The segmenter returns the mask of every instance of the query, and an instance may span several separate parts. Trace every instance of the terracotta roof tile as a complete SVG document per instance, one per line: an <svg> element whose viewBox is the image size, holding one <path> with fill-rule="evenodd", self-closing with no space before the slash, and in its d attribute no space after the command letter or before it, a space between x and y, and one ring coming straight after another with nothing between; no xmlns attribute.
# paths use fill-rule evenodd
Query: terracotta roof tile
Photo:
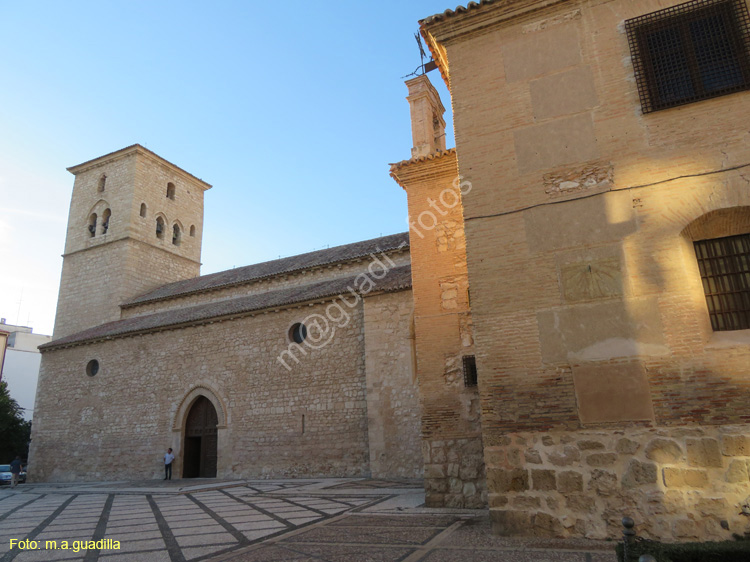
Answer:
<svg viewBox="0 0 750 562"><path fill-rule="evenodd" d="M455 154L457 148L453 147L448 149L444 151L439 151L423 156L416 158L412 158L407 160L403 160L395 163L390 163L390 171L396 170L402 167L410 164L432 160L446 156L451 154Z"/></svg>
<svg viewBox="0 0 750 562"><path fill-rule="evenodd" d="M158 300L173 298L199 292L218 289L324 265L346 262L375 253L409 247L409 232L405 232L355 243L274 260L201 276L165 285L122 304L123 308Z"/></svg>
<svg viewBox="0 0 750 562"><path fill-rule="evenodd" d="M443 12L425 18L418 23L423 24L427 24L438 21L441 21L447 18L473 10L485 5L492 4L500 0L480 0L479 2L473 1L467 3L465 7L461 5L457 6L454 10L448 9Z"/></svg>
<svg viewBox="0 0 750 562"><path fill-rule="evenodd" d="M53 341L38 347L42 351L86 343L92 341L124 337L140 333L175 328L182 325L199 324L218 318L235 316L272 308L283 308L296 304L346 293L357 287L355 283L356 276L320 282L263 293L125 319L104 324ZM372 292L391 292L405 290L411 288L411 266L403 266L390 269L385 277L380 280L373 279L375 286Z"/></svg>

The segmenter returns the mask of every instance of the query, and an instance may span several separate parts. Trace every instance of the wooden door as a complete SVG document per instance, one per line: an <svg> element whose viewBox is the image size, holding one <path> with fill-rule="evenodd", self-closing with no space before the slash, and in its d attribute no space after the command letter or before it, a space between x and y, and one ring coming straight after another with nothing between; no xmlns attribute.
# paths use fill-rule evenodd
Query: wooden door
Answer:
<svg viewBox="0 0 750 562"><path fill-rule="evenodd" d="M183 477L194 477L215 478L217 473L217 434L218 416L212 403L206 398L201 396L193 404L188 414L185 431L184 464Z"/></svg>

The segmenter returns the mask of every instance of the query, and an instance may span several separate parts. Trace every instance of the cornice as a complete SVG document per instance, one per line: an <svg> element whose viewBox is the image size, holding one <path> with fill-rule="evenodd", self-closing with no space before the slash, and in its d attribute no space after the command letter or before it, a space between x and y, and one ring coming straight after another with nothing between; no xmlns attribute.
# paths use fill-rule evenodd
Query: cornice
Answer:
<svg viewBox="0 0 750 562"><path fill-rule="evenodd" d="M200 261L184 256L162 247L154 245L139 239L129 234L123 234L109 240L104 240L100 243L94 244L88 247L75 250L62 254L61 257L65 258L91 250L97 249L109 245L127 241L134 242L141 245L164 252L171 256L192 264L203 265Z"/></svg>
<svg viewBox="0 0 750 562"><path fill-rule="evenodd" d="M131 309L143 306L170 301L174 301L199 295L203 295L224 290L229 290L240 286L247 285L270 282L280 279L285 279L289 278L293 279L301 277L310 273L327 269L340 268L345 265L362 261L366 258L360 255L359 257L322 264L306 268L284 272L268 276L239 281L180 293L173 295L157 297L151 299L134 302L126 302L119 305L121 309ZM393 248L382 253L389 256L403 253L411 251L408 245L402 248Z"/></svg>
<svg viewBox="0 0 750 562"><path fill-rule="evenodd" d="M515 0L489 1L485 0L479 4L473 1L471 9L458 7L455 12L449 10L441 14L435 15L420 21L420 27L428 32L440 43L447 43L465 34L477 31L490 26L494 26L527 14L536 11L574 0Z"/></svg>
<svg viewBox="0 0 750 562"><path fill-rule="evenodd" d="M44 353L110 341L147 335L162 332L179 330L193 327L210 325L250 317L263 316L292 309L301 309L334 301L340 298L341 293L337 291L330 294L302 301L276 305L193 320L172 323L153 327L139 329L114 334L95 336L75 341L58 343L53 340L39 347L40 353ZM375 296L412 290L411 284L387 289L375 290L369 293L360 295L363 300Z"/></svg>
<svg viewBox="0 0 750 562"><path fill-rule="evenodd" d="M450 89L450 71L445 47L469 34L478 32L494 26L498 26L522 16L573 0L483 0L479 2L470 2L466 7L458 6L455 11L449 10L429 17L419 21L420 30L448 88Z"/></svg>
<svg viewBox="0 0 750 562"><path fill-rule="evenodd" d="M67 168L69 172L75 175L124 157L134 154L144 156L160 164L165 165L192 183L197 183L202 189L207 190L211 188L211 185L186 171L139 144L134 144L124 148L71 167Z"/></svg>
<svg viewBox="0 0 750 562"><path fill-rule="evenodd" d="M424 181L448 175L457 176L458 167L455 147L444 151L438 152L422 157L391 164L390 171L391 176L402 188L406 189L407 185L415 182Z"/></svg>

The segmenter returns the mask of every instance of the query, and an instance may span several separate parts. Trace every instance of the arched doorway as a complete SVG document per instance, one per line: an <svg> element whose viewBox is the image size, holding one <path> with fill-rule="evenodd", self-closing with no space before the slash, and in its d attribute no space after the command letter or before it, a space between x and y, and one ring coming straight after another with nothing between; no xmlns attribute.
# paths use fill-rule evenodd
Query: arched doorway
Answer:
<svg viewBox="0 0 750 562"><path fill-rule="evenodd" d="M185 427L185 432L183 452L183 478L190 478L201 477L210 478L217 477L217 431L218 419L216 410L210 400L201 395L193 404L187 416Z"/></svg>

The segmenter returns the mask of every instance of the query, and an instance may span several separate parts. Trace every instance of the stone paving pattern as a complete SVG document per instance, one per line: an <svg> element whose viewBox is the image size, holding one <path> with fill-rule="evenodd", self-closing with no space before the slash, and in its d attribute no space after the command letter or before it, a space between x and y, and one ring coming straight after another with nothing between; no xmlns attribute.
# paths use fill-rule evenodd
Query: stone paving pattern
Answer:
<svg viewBox="0 0 750 562"><path fill-rule="evenodd" d="M389 562L490 560L566 562L615 562L612 545L600 542L502 538L491 535L486 510L438 510L423 508L424 494L413 482L351 479L329 480L238 482L194 481L23 485L15 490L0 489L0 562L64 561L101 562L181 562L202 560L247 562L279 560L349 562L360 560ZM120 550L46 550L44 541L96 541L104 539L120 540ZM32 550L9 549L10 538L38 540L40 548Z"/></svg>

